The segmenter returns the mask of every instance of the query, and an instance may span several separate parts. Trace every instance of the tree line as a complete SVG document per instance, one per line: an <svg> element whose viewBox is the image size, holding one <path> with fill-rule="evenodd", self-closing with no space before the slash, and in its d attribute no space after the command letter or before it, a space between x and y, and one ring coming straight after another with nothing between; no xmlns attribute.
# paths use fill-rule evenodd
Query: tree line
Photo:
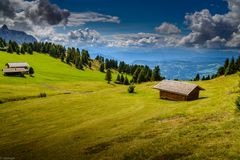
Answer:
<svg viewBox="0 0 240 160"><path fill-rule="evenodd" d="M67 50L64 46L57 44L56 44L49 42L41 42L27 43L23 43L19 46L15 41L11 41L11 40L7 43L4 39L0 38L0 50L5 51L9 53L26 54L24 53L33 54L34 51L39 53L48 54L53 57L56 58L61 59L62 62L66 62L68 64L73 64L79 69L83 70L85 66L91 68L92 63L91 62L90 56L87 50L83 50L81 51L77 48L71 47L73 48L67 48Z"/></svg>
<svg viewBox="0 0 240 160"><path fill-rule="evenodd" d="M23 43L19 45L14 41L10 41L7 43L4 39L0 38L0 49L8 52L9 53L26 54L24 53L32 54L36 52L44 54L48 54L55 58L61 59L61 61L71 65L73 64L78 69L83 70L84 66L91 68L93 60L91 59L89 54L87 50L80 51L78 48L70 47L66 49L65 47L61 45L48 42ZM99 67L100 72L105 72L110 69L120 72L115 82L121 84L139 83L151 81L159 81L164 79L160 73L160 68L161 67L157 66L153 69L146 65L141 65L131 64L133 65L128 64L123 61L118 62L117 60L105 58L99 55L94 59L99 62L100 66ZM129 81L127 75L129 75L133 78Z"/></svg>
<svg viewBox="0 0 240 160"><path fill-rule="evenodd" d="M234 59L236 58L232 57L231 60L228 58L225 60L224 65L219 67L216 74L205 76L203 76L202 79L198 73L195 78L192 80L196 81L203 80L208 80L213 79L220 76L225 75L225 76L229 75L234 74L240 71L240 56L237 57L239 58Z"/></svg>
<svg viewBox="0 0 240 160"><path fill-rule="evenodd" d="M98 61L99 61L100 65L99 69L101 72L105 72L106 71L109 76L109 70L113 69L119 72L116 80L115 79L115 83L119 84L123 84L127 85L131 83L139 83L151 81L159 81L164 79L165 78L161 76L160 72L160 68L159 66L155 66L155 68L153 69L146 65L135 65L137 64L130 65L126 63L123 61L118 62L117 60L105 58L101 56L97 55L95 59ZM127 76L125 75L131 75L132 77L133 78L129 81Z"/></svg>

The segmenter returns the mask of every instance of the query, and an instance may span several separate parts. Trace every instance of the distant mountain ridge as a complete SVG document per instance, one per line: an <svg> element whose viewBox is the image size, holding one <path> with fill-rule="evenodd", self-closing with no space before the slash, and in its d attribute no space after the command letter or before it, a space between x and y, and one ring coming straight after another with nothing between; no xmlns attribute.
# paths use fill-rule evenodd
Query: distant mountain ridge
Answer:
<svg viewBox="0 0 240 160"><path fill-rule="evenodd" d="M36 41L37 41L37 39L31 35L29 35L22 31L11 30L4 24L0 29L0 37L7 41L8 42L10 40L15 41L19 44L22 44L23 42L28 43L32 43Z"/></svg>

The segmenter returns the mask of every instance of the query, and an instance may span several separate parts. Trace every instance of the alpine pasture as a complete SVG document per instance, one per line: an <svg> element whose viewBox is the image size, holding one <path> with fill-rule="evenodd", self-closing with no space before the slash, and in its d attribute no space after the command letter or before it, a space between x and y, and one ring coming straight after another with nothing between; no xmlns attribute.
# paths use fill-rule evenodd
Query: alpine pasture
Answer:
<svg viewBox="0 0 240 160"><path fill-rule="evenodd" d="M28 62L35 70L34 77L7 77L0 74L0 157L13 157L17 159L33 159L37 160L58 159L148 159L240 159L240 114L236 109L234 102L237 96L235 91L239 84L239 75L222 76L212 80L194 82L207 90L200 93L200 99L194 101L182 102L163 100L159 99L159 92L152 87L159 82L149 82L136 85L136 93L130 95L127 91L128 86L113 84L109 84L104 80L105 74L93 69L87 69L81 71L45 54L21 55L0 52L0 65L2 69L7 62ZM46 97L39 97L39 93L46 93ZM117 78L115 73L113 79Z"/></svg>

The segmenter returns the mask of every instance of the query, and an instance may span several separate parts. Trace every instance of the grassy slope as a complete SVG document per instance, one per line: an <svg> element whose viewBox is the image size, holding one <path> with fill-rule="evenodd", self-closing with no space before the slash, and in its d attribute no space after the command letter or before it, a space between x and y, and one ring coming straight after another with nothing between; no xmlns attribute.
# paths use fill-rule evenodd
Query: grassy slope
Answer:
<svg viewBox="0 0 240 160"><path fill-rule="evenodd" d="M47 55L34 53L34 55L28 55L30 54L23 55L11 54L0 51L0 68L4 68L7 62L27 62L34 68L35 72L34 77L26 76L25 78L19 77L9 77L4 76L1 72L0 77L0 100L8 98L16 98L24 96L32 96L37 95L41 92L45 92L48 94L56 94L64 92L64 91L59 92L58 88L54 85L56 84L60 85L62 83L73 83L77 81L83 81L81 82L92 81L104 81L104 74L99 72L88 69L84 71L79 70L67 64L63 63L58 59L55 59Z"/></svg>
<svg viewBox="0 0 240 160"><path fill-rule="evenodd" d="M26 60L37 69L39 74L33 80L28 77L24 80L11 77L0 77L0 96L5 97L10 91L9 96L14 96L18 93L26 94L25 89L29 92L33 90L32 94L38 93L42 89L47 89L47 92L60 93L69 92L70 94L48 96L47 98L30 99L23 101L19 101L0 104L0 156L13 157L17 159L164 159L168 158L193 159L235 159L240 158L240 114L235 110L234 103L237 94L231 92L238 83L239 77L236 75L225 77L221 77L210 81L198 82L206 91L202 92L199 100L190 102L177 102L160 100L158 91L152 89L154 82L137 85L137 93L131 95L126 92L127 87L119 85L109 85L102 81L104 76L97 72L91 71L82 72L61 63L56 62L57 67L53 63L52 58L44 55L35 55ZM40 65L52 66L53 68L61 68L62 71L67 70L68 77L62 81L55 77L61 77L60 73L55 73L55 69L49 69L48 72L53 72L45 75L46 70L40 70ZM6 61L2 57L6 59L14 56L20 59L25 56L32 56L30 55L19 56L13 55L9 56L4 54L4 56L0 55L1 64ZM18 91L14 93L11 89L20 87L14 82L19 82L28 88L21 88L22 92ZM41 64L36 64L35 57L41 57L43 62L49 59L49 63ZM52 80L44 78L47 77Z"/></svg>

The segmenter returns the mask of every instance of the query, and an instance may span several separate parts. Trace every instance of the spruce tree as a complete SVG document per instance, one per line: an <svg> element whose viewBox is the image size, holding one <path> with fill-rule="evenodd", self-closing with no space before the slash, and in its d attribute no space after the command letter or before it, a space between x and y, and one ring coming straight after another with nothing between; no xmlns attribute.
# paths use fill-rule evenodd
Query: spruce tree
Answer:
<svg viewBox="0 0 240 160"><path fill-rule="evenodd" d="M236 61L236 65L235 63L236 67L236 70L239 71L240 71L240 56L239 56Z"/></svg>
<svg viewBox="0 0 240 160"><path fill-rule="evenodd" d="M124 81L124 85L129 85L129 81L127 77L128 76L125 76Z"/></svg>
<svg viewBox="0 0 240 160"><path fill-rule="evenodd" d="M139 74L137 79L137 83L145 82L144 81L144 76L145 78L144 69L142 69Z"/></svg>
<svg viewBox="0 0 240 160"><path fill-rule="evenodd" d="M109 84L112 79L111 70L109 69L107 69L106 76L105 75L105 79Z"/></svg>
<svg viewBox="0 0 240 160"><path fill-rule="evenodd" d="M80 60L78 63L78 67L77 68L81 70L83 70L84 69L82 61Z"/></svg>
<svg viewBox="0 0 240 160"><path fill-rule="evenodd" d="M23 46L22 45L20 50L21 54L25 54L25 51Z"/></svg>
<svg viewBox="0 0 240 160"><path fill-rule="evenodd" d="M160 74L160 67L159 66L155 66L154 70L153 68L152 74L151 81L158 81L163 79Z"/></svg>
<svg viewBox="0 0 240 160"><path fill-rule="evenodd" d="M33 54L33 51L31 47L29 46L27 51L29 54Z"/></svg>
<svg viewBox="0 0 240 160"><path fill-rule="evenodd" d="M141 70L138 66L133 74L133 81L134 83L137 82L138 76Z"/></svg>
<svg viewBox="0 0 240 160"><path fill-rule="evenodd" d="M211 79L209 74L205 79L206 80L210 80Z"/></svg>
<svg viewBox="0 0 240 160"><path fill-rule="evenodd" d="M228 66L226 70L225 71L225 75L235 74L234 73L236 72L235 67L235 61L233 57L231 60L231 61Z"/></svg>
<svg viewBox="0 0 240 160"><path fill-rule="evenodd" d="M222 66L218 68L217 75L218 76L224 75L225 71L224 67Z"/></svg>
<svg viewBox="0 0 240 160"><path fill-rule="evenodd" d="M121 82L120 75L118 73L117 77L116 82L119 82L117 83Z"/></svg>
<svg viewBox="0 0 240 160"><path fill-rule="evenodd" d="M90 60L88 64L89 68L93 67L92 66L92 64Z"/></svg>
<svg viewBox="0 0 240 160"><path fill-rule="evenodd" d="M64 62L65 55L66 54L62 53L60 59L61 57L61 61Z"/></svg>
<svg viewBox="0 0 240 160"><path fill-rule="evenodd" d="M224 69L228 69L227 68L229 65L229 61L228 57L225 61L224 65Z"/></svg>
<svg viewBox="0 0 240 160"><path fill-rule="evenodd" d="M200 79L200 75L198 73L194 79L194 81L199 81Z"/></svg>
<svg viewBox="0 0 240 160"><path fill-rule="evenodd" d="M11 44L9 44L7 50L8 53L13 53L13 49Z"/></svg>
<svg viewBox="0 0 240 160"><path fill-rule="evenodd" d="M99 70L101 71L99 72L104 72L104 63L101 63L100 66Z"/></svg>
<svg viewBox="0 0 240 160"><path fill-rule="evenodd" d="M123 85L124 81L124 77L122 73L121 75L120 81Z"/></svg>

